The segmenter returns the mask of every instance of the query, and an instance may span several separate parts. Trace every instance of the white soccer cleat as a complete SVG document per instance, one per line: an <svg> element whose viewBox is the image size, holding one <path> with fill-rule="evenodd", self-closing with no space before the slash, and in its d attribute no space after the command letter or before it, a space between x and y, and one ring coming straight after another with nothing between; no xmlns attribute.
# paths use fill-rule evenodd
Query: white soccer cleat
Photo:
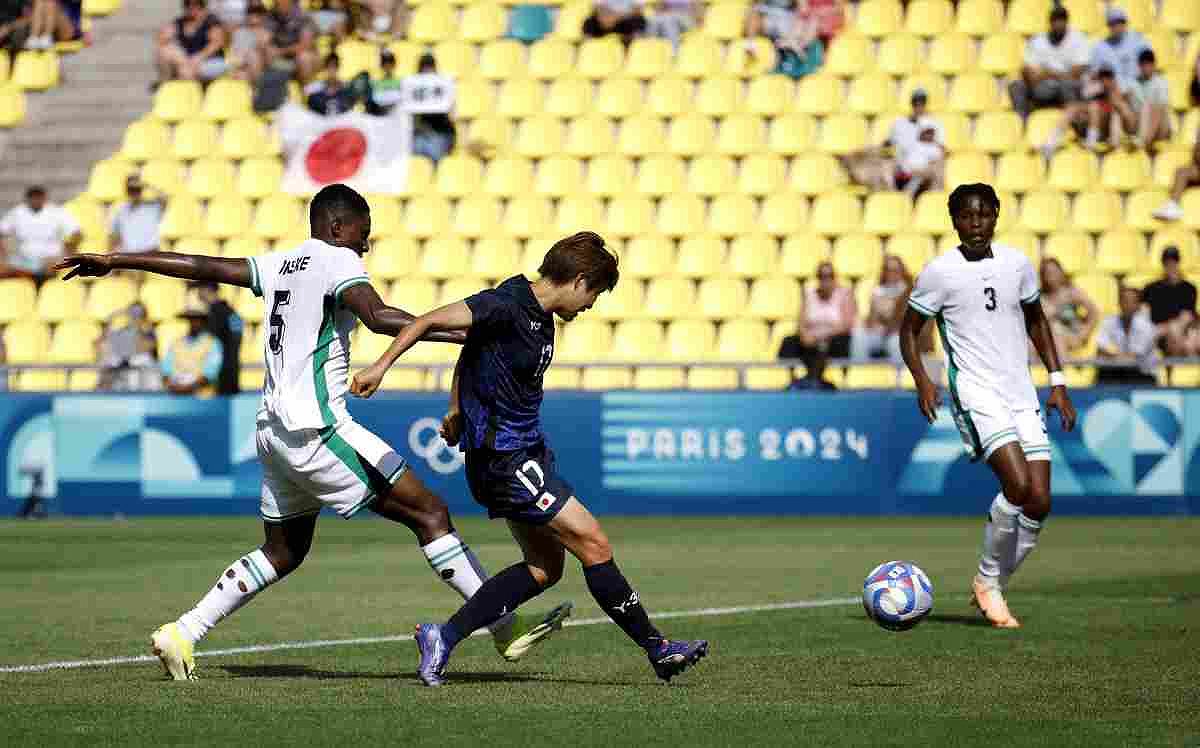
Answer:
<svg viewBox="0 0 1200 748"><path fill-rule="evenodd" d="M566 601L545 614L532 626L518 614L514 615L506 626L493 633L493 640L499 654L506 660L512 662L518 661L536 646L544 641L555 632L561 629L565 620L570 616L573 609L573 602Z"/></svg>
<svg viewBox="0 0 1200 748"><path fill-rule="evenodd" d="M168 675L174 680L195 680L194 644L180 631L178 623L171 622L160 627L151 635L152 652L158 657Z"/></svg>
<svg viewBox="0 0 1200 748"><path fill-rule="evenodd" d="M1170 200L1152 213L1154 218L1164 221L1177 221L1183 218L1183 211L1179 203L1173 200Z"/></svg>
<svg viewBox="0 0 1200 748"><path fill-rule="evenodd" d="M1019 628L1021 624L1010 612L1000 588L997 584L984 579L977 574L972 583L973 590L970 602L996 628Z"/></svg>

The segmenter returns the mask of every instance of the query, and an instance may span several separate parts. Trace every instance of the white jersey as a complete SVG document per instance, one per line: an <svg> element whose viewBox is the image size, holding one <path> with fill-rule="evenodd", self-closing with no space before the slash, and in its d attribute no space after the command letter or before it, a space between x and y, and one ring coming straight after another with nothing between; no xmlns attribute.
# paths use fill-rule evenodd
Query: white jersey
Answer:
<svg viewBox="0 0 1200 748"><path fill-rule="evenodd" d="M275 419L290 431L336 426L349 419L345 403L348 386L350 335L356 324L357 317L340 303L344 290L369 281L362 259L351 249L333 246L312 238L293 249L250 258L251 290L265 301L268 323L263 325L263 345L266 375L258 421Z"/></svg>
<svg viewBox="0 0 1200 748"><path fill-rule="evenodd" d="M1018 250L993 243L991 257L969 262L958 247L933 259L918 276L908 304L922 314L936 319L945 352L952 395L958 408L971 410L974 398L997 398L1012 410L1035 409L1039 407L1028 364L1028 338L1022 306L1038 302L1040 295L1037 274L1027 257Z"/></svg>

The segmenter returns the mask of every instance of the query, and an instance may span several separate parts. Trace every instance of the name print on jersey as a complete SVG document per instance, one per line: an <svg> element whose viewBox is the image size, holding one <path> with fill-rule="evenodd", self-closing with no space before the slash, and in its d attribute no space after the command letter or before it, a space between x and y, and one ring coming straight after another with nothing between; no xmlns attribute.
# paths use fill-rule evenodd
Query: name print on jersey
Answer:
<svg viewBox="0 0 1200 748"><path fill-rule="evenodd" d="M285 260L280 266L279 275L286 275L307 270L310 259L310 256L303 257Z"/></svg>

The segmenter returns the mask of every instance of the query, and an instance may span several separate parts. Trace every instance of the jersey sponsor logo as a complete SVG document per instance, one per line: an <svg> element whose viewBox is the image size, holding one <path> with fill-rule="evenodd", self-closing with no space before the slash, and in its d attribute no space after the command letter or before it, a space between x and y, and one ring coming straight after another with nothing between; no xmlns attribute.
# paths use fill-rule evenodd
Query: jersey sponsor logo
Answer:
<svg viewBox="0 0 1200 748"><path fill-rule="evenodd" d="M304 257L285 260L280 267L279 275L286 275L304 271L308 268L309 262L312 256L304 256Z"/></svg>
<svg viewBox="0 0 1200 748"><path fill-rule="evenodd" d="M424 417L415 421L409 429L408 439L409 447L413 453L423 459L430 468L439 474L448 475L460 470L465 462L465 455L457 449L449 446L440 435L440 422L434 418Z"/></svg>

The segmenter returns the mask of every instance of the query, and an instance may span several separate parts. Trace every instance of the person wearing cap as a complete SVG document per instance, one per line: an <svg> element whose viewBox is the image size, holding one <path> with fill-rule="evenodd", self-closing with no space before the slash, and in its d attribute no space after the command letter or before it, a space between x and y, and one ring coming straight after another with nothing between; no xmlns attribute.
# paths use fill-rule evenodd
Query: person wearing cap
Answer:
<svg viewBox="0 0 1200 748"><path fill-rule="evenodd" d="M1171 136L1169 84L1164 76L1157 70L1155 52L1147 47L1138 54L1138 74L1124 96L1115 98L1113 104L1126 133L1130 134L1134 145L1139 148L1145 148L1160 140L1168 140Z"/></svg>
<svg viewBox="0 0 1200 748"><path fill-rule="evenodd" d="M1137 77L1139 70L1138 57L1141 51L1150 47L1146 39L1139 33L1128 29L1128 18L1124 10L1116 6L1110 6L1106 12L1108 35L1095 43L1092 49L1089 64L1090 69L1094 74L1105 68L1112 70L1122 91L1126 91Z"/></svg>
<svg viewBox="0 0 1200 748"><path fill-rule="evenodd" d="M888 136L879 146L872 146L844 156L840 159L854 182L875 190L905 189L912 174L904 165L908 161L908 167L931 174L934 170L940 173L940 166L944 164L944 133L939 123L927 113L928 92L919 86L910 94L911 112L908 116L897 118L890 128ZM941 150L941 158L933 158L935 147ZM920 189L923 183L919 182L912 189ZM886 154L890 148L892 157Z"/></svg>
<svg viewBox="0 0 1200 748"><path fill-rule="evenodd" d="M1155 218L1165 221L1179 221L1183 216L1183 210L1180 201L1188 188L1200 186L1200 140L1193 146L1191 162L1179 167L1174 172L1169 200L1156 210L1153 214Z"/></svg>
<svg viewBox="0 0 1200 748"><path fill-rule="evenodd" d="M223 354L223 348L220 342L206 330L210 310L197 293L193 293L188 296L180 315L188 324L188 333L171 345L162 363L163 384L165 389L173 394L209 397L216 393L215 385L220 373Z"/></svg>
<svg viewBox="0 0 1200 748"><path fill-rule="evenodd" d="M1168 246L1162 251L1161 259L1164 273L1162 278L1148 285L1143 289L1142 298L1148 308L1150 321L1154 324L1160 349L1170 356L1188 355L1187 328L1197 317L1197 288L1183 277L1181 267L1181 253L1176 246Z"/></svg>
<svg viewBox="0 0 1200 748"><path fill-rule="evenodd" d="M80 224L60 205L48 202L45 188L34 185L26 190L24 203L17 205L0 219L0 277L30 277L40 284L47 276L50 267L63 256L74 251L82 239Z"/></svg>
<svg viewBox="0 0 1200 748"><path fill-rule="evenodd" d="M130 175L126 181L126 191L129 200L115 208L110 224L110 251L137 252L144 252L158 249L160 243L159 228L163 214L163 205L159 200L144 200L144 185L139 175Z"/></svg>
<svg viewBox="0 0 1200 748"><path fill-rule="evenodd" d="M1014 108L1024 119L1033 109L1064 106L1081 98L1083 76L1087 69L1092 45L1083 32L1068 27L1069 15L1065 6L1055 6L1050 14L1050 27L1048 32L1031 37L1025 48L1021 79L1010 82L1009 89Z"/></svg>

